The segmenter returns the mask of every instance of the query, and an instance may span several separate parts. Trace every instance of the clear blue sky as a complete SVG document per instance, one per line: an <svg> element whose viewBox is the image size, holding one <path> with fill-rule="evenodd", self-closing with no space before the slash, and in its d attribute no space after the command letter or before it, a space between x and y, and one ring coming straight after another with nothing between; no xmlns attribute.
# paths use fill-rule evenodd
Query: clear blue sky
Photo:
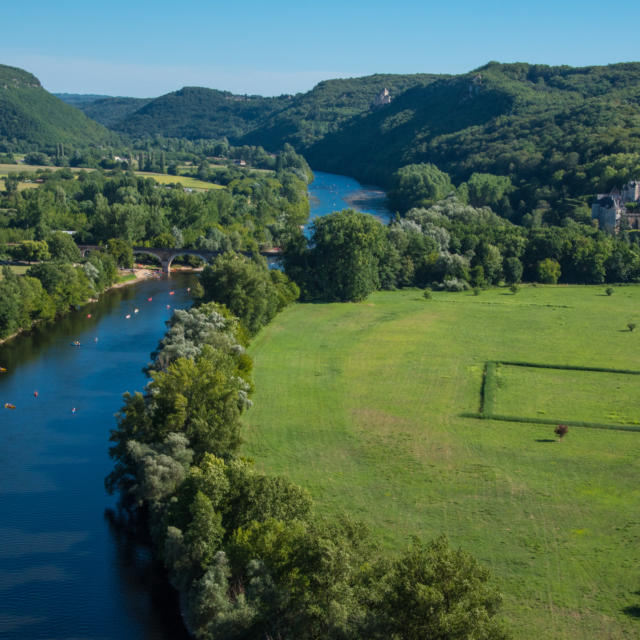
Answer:
<svg viewBox="0 0 640 640"><path fill-rule="evenodd" d="M368 75L374 73L463 73L493 60L504 62L520 61L545 64L596 65L640 59L637 35L638 3L625 0L613 3L571 0L506 2L461 0L422 1L284 0L168 1L113 0L97 3L86 0L33 0L29 2L6 2L0 12L0 64L16 65L35 74L48 91L150 97L188 86L202 86L252 94L273 95L306 91L322 79Z"/></svg>

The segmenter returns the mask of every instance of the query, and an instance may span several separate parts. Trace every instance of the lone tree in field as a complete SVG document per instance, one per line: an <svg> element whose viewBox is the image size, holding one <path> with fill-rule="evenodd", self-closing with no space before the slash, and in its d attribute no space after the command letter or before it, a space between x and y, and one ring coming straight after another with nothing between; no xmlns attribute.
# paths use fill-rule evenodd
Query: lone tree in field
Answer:
<svg viewBox="0 0 640 640"><path fill-rule="evenodd" d="M636 323L631 322L626 324L630 332L632 332L634 331L636 327Z"/></svg>
<svg viewBox="0 0 640 640"><path fill-rule="evenodd" d="M561 439L567 434L568 430L568 429L567 425L561 424L560 424L555 428L554 433Z"/></svg>

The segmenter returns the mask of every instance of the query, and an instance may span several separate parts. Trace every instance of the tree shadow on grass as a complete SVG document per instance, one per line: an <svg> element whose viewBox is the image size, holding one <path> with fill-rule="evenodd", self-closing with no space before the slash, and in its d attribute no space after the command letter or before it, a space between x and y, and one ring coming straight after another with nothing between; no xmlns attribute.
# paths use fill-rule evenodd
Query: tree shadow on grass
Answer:
<svg viewBox="0 0 640 640"><path fill-rule="evenodd" d="M543 443L550 443L558 441L555 439L545 438L543 439L536 439L536 442Z"/></svg>
<svg viewBox="0 0 640 640"><path fill-rule="evenodd" d="M627 615L634 618L640 618L640 606L636 605L632 605L622 609L623 612Z"/></svg>

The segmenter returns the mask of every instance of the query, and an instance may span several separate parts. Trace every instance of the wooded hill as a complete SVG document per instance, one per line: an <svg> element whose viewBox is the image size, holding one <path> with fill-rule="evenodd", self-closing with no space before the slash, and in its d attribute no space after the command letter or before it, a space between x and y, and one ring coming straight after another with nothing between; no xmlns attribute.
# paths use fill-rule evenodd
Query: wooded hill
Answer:
<svg viewBox="0 0 640 640"><path fill-rule="evenodd" d="M500 198L471 199L474 205L487 204L511 220L559 224L566 216L585 221L591 217L586 203L596 192L604 192L640 175L640 62L581 68L492 62L471 72L454 76L417 75L374 75L362 78L327 80L305 94L274 97L244 96L191 86L155 99L109 98L84 102L74 98L79 107L117 132L139 139L152 137L227 140L236 145L259 145L276 152L288 141L307 158L314 168L353 176L363 181L394 188L394 172L406 165L430 162L449 174L455 187L470 180L502 184ZM27 106L33 111L42 101L55 99L45 92L32 75L15 69L2 86L3 97L19 93L21 110L17 115L15 101L0 112L0 135L46 144L52 140L53 132L66 128L53 142L62 141L78 130L79 114L74 110L62 112L50 109L46 119L27 118ZM391 94L390 104L376 104L376 99L385 87ZM94 129L93 141L99 140L104 130ZM37 99L26 101L25 92L33 92Z"/></svg>
<svg viewBox="0 0 640 640"><path fill-rule="evenodd" d="M15 141L34 145L34 147L54 146L59 143L86 146L105 144L114 141L117 136L78 110L46 91L35 76L23 70L0 64L0 140Z"/></svg>
<svg viewBox="0 0 640 640"><path fill-rule="evenodd" d="M392 174L403 165L431 162L448 173L457 186L476 172L508 177L511 182L503 214L519 219L526 210L577 206L569 200L611 188L637 176L640 166L640 69L640 62L581 68L492 62L471 72L454 76L417 75L383 75L324 81L307 93L273 98L249 97L200 88L188 88L157 98L111 126L118 131L138 137L159 134L166 137L227 138L234 144L260 145L275 151L288 141L318 169L351 175L367 182L393 186ZM107 99L81 107L95 109L96 118L117 99ZM385 87L390 90L391 104L376 105L374 100Z"/></svg>
<svg viewBox="0 0 640 640"><path fill-rule="evenodd" d="M112 97L111 96L83 94L53 94L57 97L71 105L81 110L89 117L106 127L111 128L115 127L118 123L130 115L134 113L153 100L150 98Z"/></svg>
<svg viewBox="0 0 640 640"><path fill-rule="evenodd" d="M429 85L410 89L383 108L353 118L338 130L302 150L313 167L345 173L373 182L388 184L390 175L401 166L414 163L431 162L450 174L456 183L467 179L474 171L510 176L518 186L527 181L535 191L561 179L569 191L582 190L591 179L590 191L609 186L602 170L587 176L589 164L612 154L640 152L640 62L596 67L575 68L523 64L501 64L492 62L470 73L437 80ZM608 177L616 181L625 177L612 175L625 160L612 158L613 170Z"/></svg>

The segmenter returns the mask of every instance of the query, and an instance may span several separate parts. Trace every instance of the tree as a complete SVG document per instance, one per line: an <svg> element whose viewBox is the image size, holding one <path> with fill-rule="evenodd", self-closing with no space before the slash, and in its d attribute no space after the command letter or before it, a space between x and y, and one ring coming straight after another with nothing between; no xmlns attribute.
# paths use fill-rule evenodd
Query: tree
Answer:
<svg viewBox="0 0 640 640"><path fill-rule="evenodd" d="M299 289L283 274L271 274L265 262L259 262L231 252L227 252L215 260L213 264L205 267L200 278L206 299L215 301L225 305L233 314L237 316L252 335L271 320L284 306L298 297Z"/></svg>
<svg viewBox="0 0 640 640"><path fill-rule="evenodd" d="M43 240L24 240L18 245L12 248L12 255L18 260L23 260L29 262L36 262L49 260L51 256L49 252L49 248L47 242Z"/></svg>
<svg viewBox="0 0 640 640"><path fill-rule="evenodd" d="M561 270L559 263L557 261L550 258L546 258L539 263L538 266L537 273L539 281L546 284L556 284L560 276Z"/></svg>
<svg viewBox="0 0 640 640"><path fill-rule="evenodd" d="M47 238L48 247L53 260L57 260L74 263L79 262L82 258L80 250L70 234L59 231L56 231Z"/></svg>
<svg viewBox="0 0 640 640"><path fill-rule="evenodd" d="M455 190L448 175L433 164L429 163L411 164L398 169L392 178L392 186L388 193L388 198L392 209L397 211L404 212L414 207L426 207L445 197Z"/></svg>
<svg viewBox="0 0 640 640"><path fill-rule="evenodd" d="M124 268L130 268L133 263L133 254L131 245L121 238L111 238L107 243L107 250L114 258L118 266Z"/></svg>
<svg viewBox="0 0 640 640"><path fill-rule="evenodd" d="M561 439L568 433L568 429L567 425L563 424L558 424L554 430L554 433Z"/></svg>
<svg viewBox="0 0 640 640"><path fill-rule="evenodd" d="M467 183L469 203L474 206L489 206L496 210L500 211L504 206L509 204L506 197L513 189L511 181L509 177L496 175L485 173L473 173Z"/></svg>
<svg viewBox="0 0 640 640"><path fill-rule="evenodd" d="M309 265L306 284L313 296L328 300L351 301L360 301L379 288L381 283L380 272L381 262L388 246L385 229L381 223L371 216L351 210L343 210L315 220L311 242L311 249L308 255Z"/></svg>
<svg viewBox="0 0 640 640"><path fill-rule="evenodd" d="M368 637L381 638L400 638L407 640L441 639L446 640L501 640L507 637L497 616L502 600L500 593L490 582L490 572L479 565L473 557L461 550L453 550L444 536L426 545L415 540L411 547L399 558L393 561L388 571L382 576L373 598L372 608L375 613L372 622L374 626Z"/></svg>
<svg viewBox="0 0 640 640"><path fill-rule="evenodd" d="M506 283L508 284L517 284L521 282L523 273L523 266L521 261L516 257L507 257L503 263L503 271Z"/></svg>

